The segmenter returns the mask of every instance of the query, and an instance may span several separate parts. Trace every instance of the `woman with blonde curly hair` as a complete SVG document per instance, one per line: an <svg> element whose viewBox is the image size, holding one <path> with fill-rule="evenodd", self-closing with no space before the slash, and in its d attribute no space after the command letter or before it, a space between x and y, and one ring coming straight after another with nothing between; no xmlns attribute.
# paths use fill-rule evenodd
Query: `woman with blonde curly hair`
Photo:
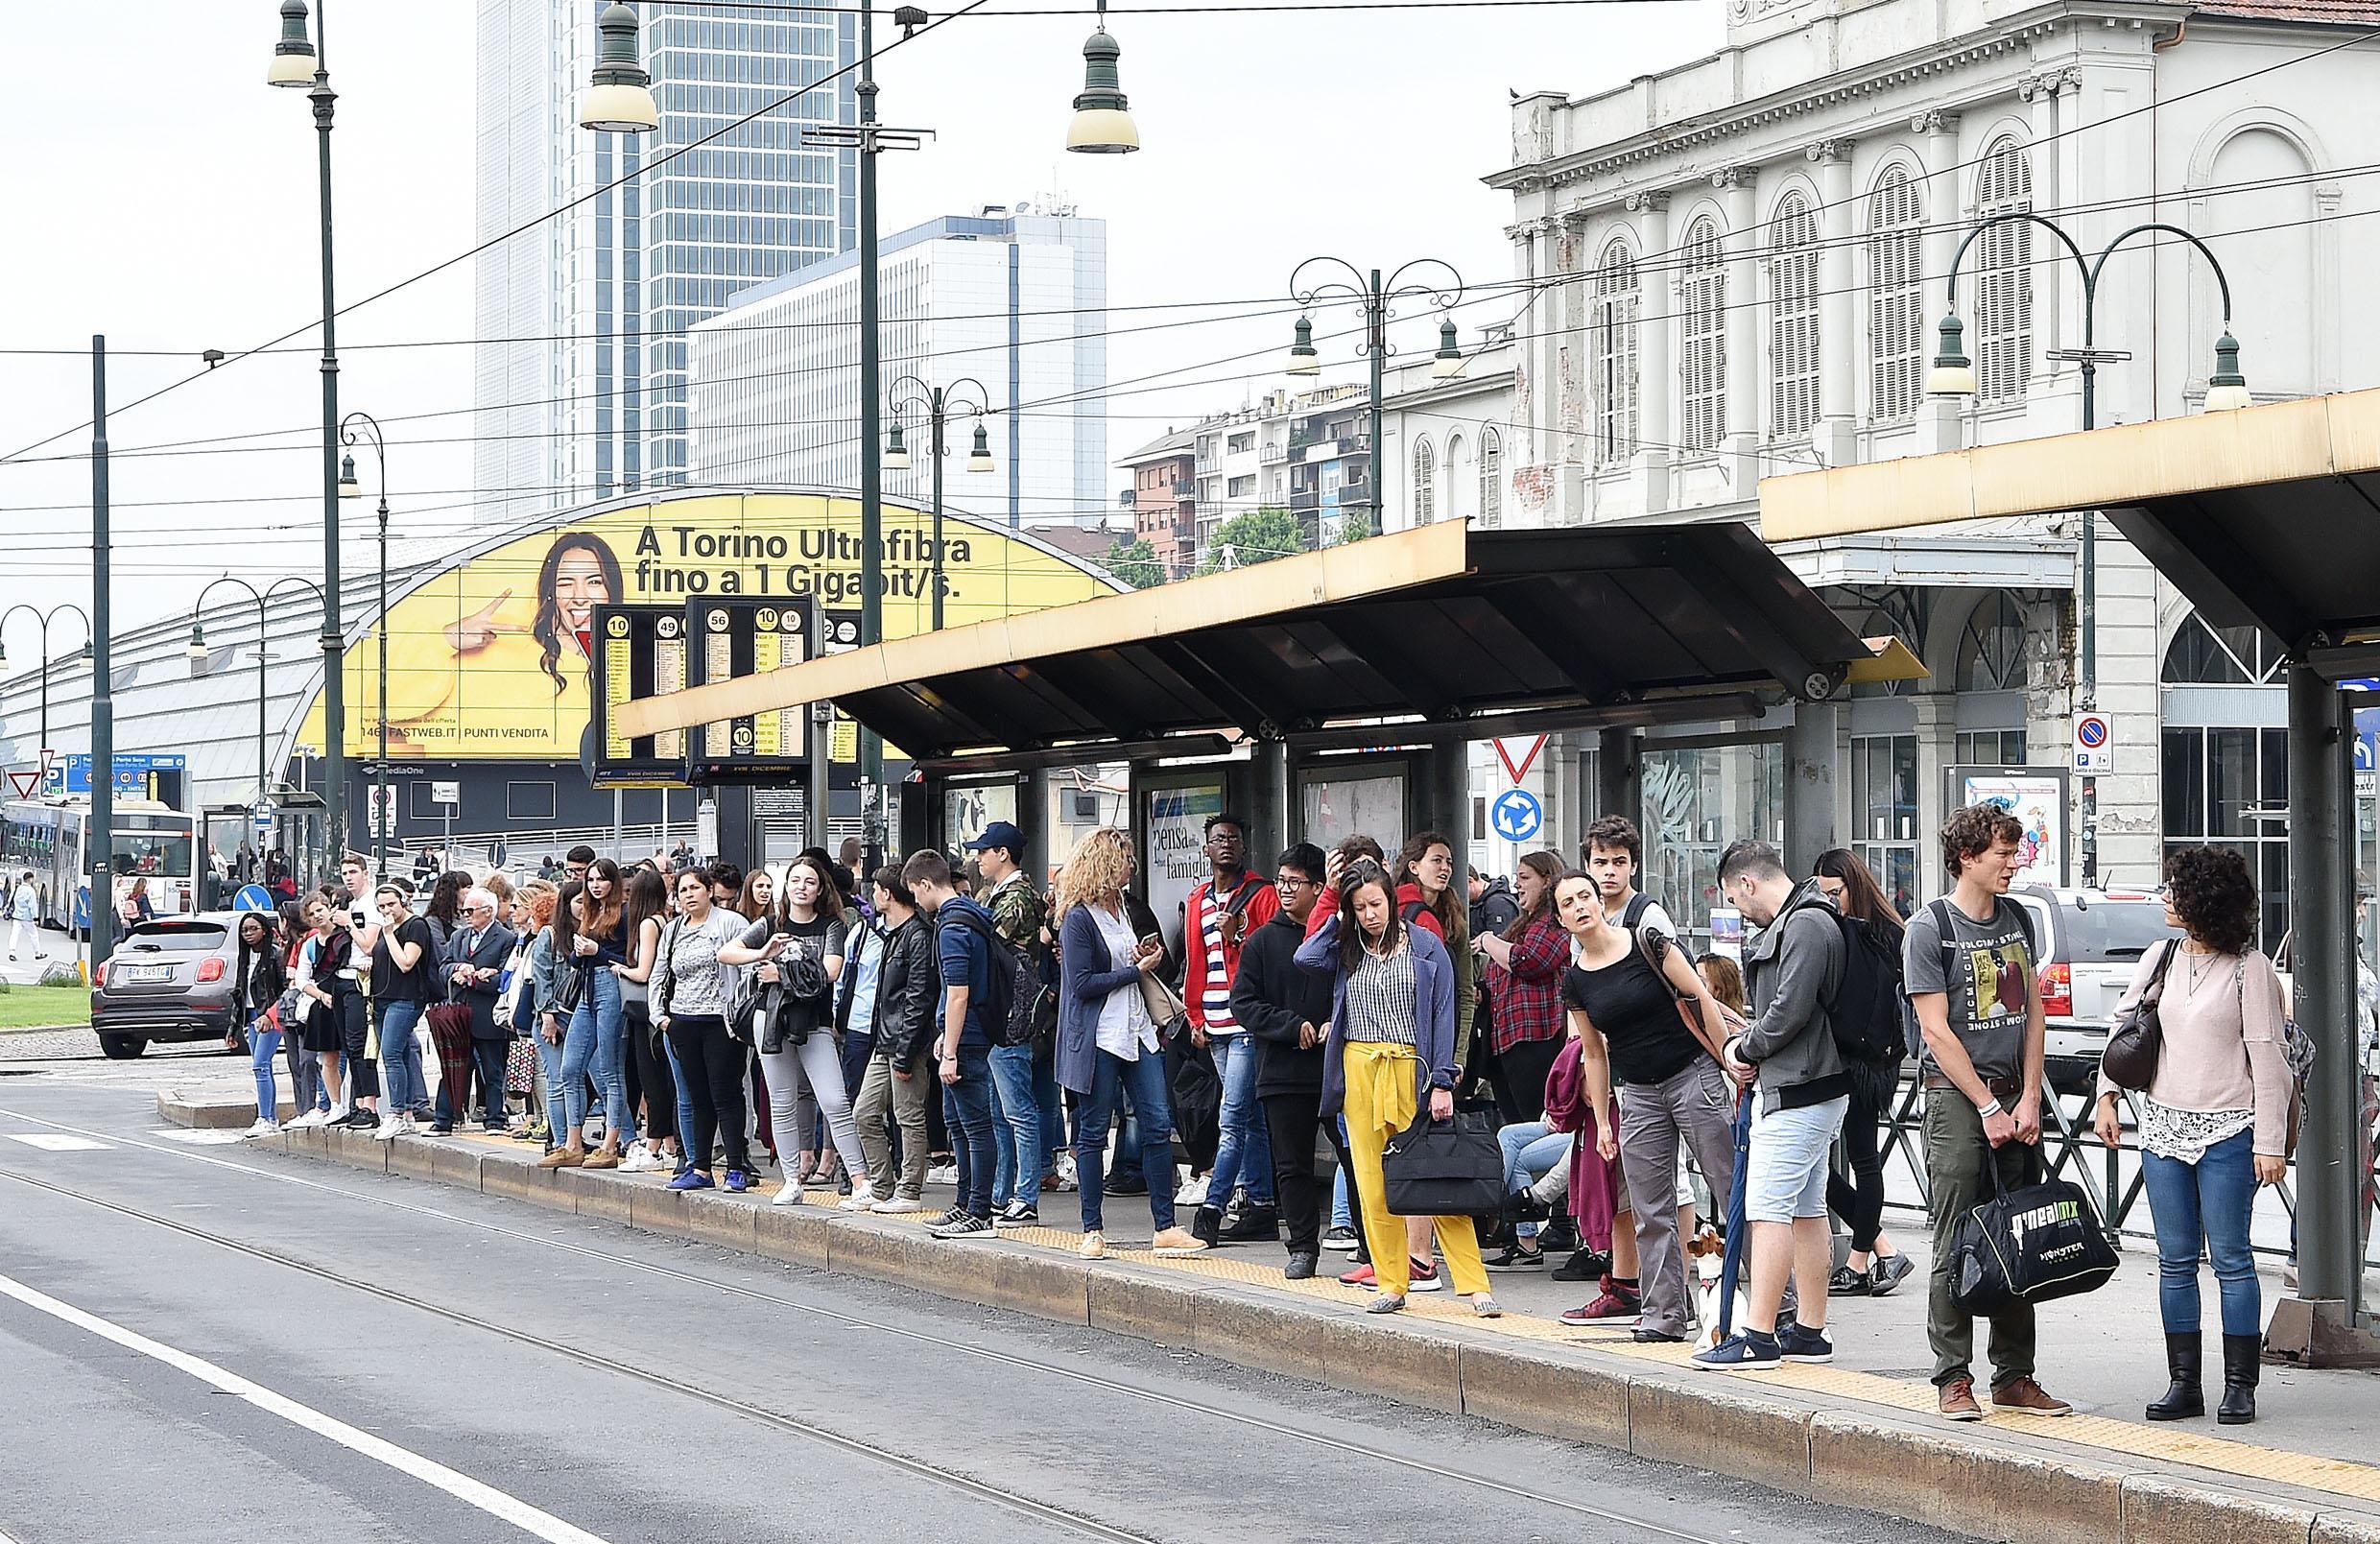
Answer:
<svg viewBox="0 0 2380 1544"><path fill-rule="evenodd" d="M1128 834L1105 827L1083 837L1059 877L1056 893L1061 971L1055 1069L1059 1082L1083 1100L1075 1139L1083 1235L1081 1251L1086 1259L1104 1256L1104 1152L1120 1091L1129 1096L1138 1119L1144 1172L1155 1177L1171 1174L1171 1119L1163 1048L1140 988L1144 976L1159 967L1164 949L1158 938L1135 938L1124 907L1124 891L1135 867ZM1171 1185L1159 1182L1149 1187L1155 1254L1185 1256L1206 1246L1175 1223Z"/></svg>

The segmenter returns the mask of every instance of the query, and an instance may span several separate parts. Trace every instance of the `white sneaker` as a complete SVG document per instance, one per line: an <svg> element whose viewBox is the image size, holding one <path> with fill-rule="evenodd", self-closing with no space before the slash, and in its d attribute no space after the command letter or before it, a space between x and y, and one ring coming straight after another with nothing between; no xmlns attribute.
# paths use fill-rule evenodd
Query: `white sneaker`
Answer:
<svg viewBox="0 0 2380 1544"><path fill-rule="evenodd" d="M1198 1176L1185 1183L1177 1193L1174 1203L1178 1206L1193 1206L1204 1204L1207 1198L1208 1184L1205 1176Z"/></svg>
<svg viewBox="0 0 2380 1544"><path fill-rule="evenodd" d="M260 1116L243 1134L249 1137L256 1137L275 1133L279 1128L277 1123Z"/></svg>
<svg viewBox="0 0 2380 1544"><path fill-rule="evenodd" d="M324 1123L325 1112L318 1108L311 1108L293 1118L288 1124L291 1128L307 1128L318 1127Z"/></svg>
<svg viewBox="0 0 2380 1544"><path fill-rule="evenodd" d="M870 1210L876 1199L871 1185L865 1181L854 1182L853 1192L839 1202L839 1209L849 1212L859 1212Z"/></svg>
<svg viewBox="0 0 2380 1544"><path fill-rule="evenodd" d="M895 1195L889 1198L874 1201L868 1209L872 1213L882 1215L916 1214L925 1210L923 1200Z"/></svg>
<svg viewBox="0 0 2380 1544"><path fill-rule="evenodd" d="M324 1115L321 1124L327 1126L340 1124L353 1114L354 1106L351 1102L343 1102L334 1105Z"/></svg>
<svg viewBox="0 0 2380 1544"><path fill-rule="evenodd" d="M640 1144L637 1149L631 1152L623 1161L620 1167L622 1173L641 1173L652 1172L664 1167L663 1162Z"/></svg>
<svg viewBox="0 0 2380 1544"><path fill-rule="evenodd" d="M932 1166L927 1173L927 1183L935 1185L948 1185L955 1186L958 1182L958 1170L955 1163Z"/></svg>
<svg viewBox="0 0 2380 1544"><path fill-rule="evenodd" d="M407 1132L411 1127L410 1117L385 1117L372 1134L376 1140L386 1142Z"/></svg>
<svg viewBox="0 0 2380 1544"><path fill-rule="evenodd" d="M791 1206L803 1204L805 1198L805 1193L799 1185L789 1181L780 1187L771 1200L772 1206Z"/></svg>

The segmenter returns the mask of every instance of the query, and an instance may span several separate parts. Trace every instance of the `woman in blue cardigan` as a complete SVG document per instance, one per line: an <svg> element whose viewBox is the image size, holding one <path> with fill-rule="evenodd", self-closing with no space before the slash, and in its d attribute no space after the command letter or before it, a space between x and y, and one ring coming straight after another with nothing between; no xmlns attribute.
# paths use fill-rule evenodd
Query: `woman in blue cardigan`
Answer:
<svg viewBox="0 0 2380 1544"><path fill-rule="evenodd" d="M1402 1310L1415 1273L1433 1270L1429 1262L1410 1260L1404 1222L1388 1210L1382 1176L1382 1151L1425 1109L1434 1122L1452 1117L1456 1077L1455 970L1443 943L1425 931L1403 925L1391 878L1377 864L1363 860L1340 876L1338 911L1299 946L1295 959L1301 968L1335 977L1334 1006L1324 1053L1323 1119L1344 1111L1363 1223L1379 1295L1366 1311L1381 1315ZM1482 1318L1502 1312L1490 1295L1470 1218L1437 1218L1434 1233L1446 1271Z"/></svg>
<svg viewBox="0 0 2380 1544"><path fill-rule="evenodd" d="M1134 867L1128 833L1110 828L1092 831L1082 840L1059 874L1056 893L1060 977L1055 1071L1058 1081L1082 1099L1075 1138L1083 1234L1081 1252L1085 1259L1104 1257L1104 1152L1120 1092L1130 1097L1138 1120L1145 1173L1154 1177L1149 1191L1154 1226L1153 1251L1159 1256L1188 1255L1207 1247L1175 1223L1172 1188L1171 1120L1160 1026L1152 1021L1140 984L1161 967L1164 952L1159 938L1134 938L1122 897Z"/></svg>

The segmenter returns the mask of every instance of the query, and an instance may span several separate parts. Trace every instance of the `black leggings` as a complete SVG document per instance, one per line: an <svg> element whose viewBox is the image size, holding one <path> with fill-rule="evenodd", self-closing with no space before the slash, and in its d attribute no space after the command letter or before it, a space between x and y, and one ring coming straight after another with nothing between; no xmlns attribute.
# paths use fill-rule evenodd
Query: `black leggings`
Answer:
<svg viewBox="0 0 2380 1544"><path fill-rule="evenodd" d="M342 1035L342 1071L346 1081L344 1092L349 1105L363 1098L377 1098L381 1091L377 1058L367 1055L369 1024L364 996L344 982L332 990L333 1010Z"/></svg>
<svg viewBox="0 0 2380 1544"><path fill-rule="evenodd" d="M1854 1068L1853 1084L1840 1137L1850 1177L1847 1181L1841 1173L1830 1172L1827 1184L1827 1205L1847 1225L1854 1253L1872 1253L1881 1225L1885 1196L1878 1139L1880 1077L1872 1078Z"/></svg>
<svg viewBox="0 0 2380 1544"><path fill-rule="evenodd" d="M1488 1058L1488 1077L1495 1095L1501 1120L1508 1126L1542 1120L1547 1078L1565 1041L1559 1035L1549 1039L1518 1042Z"/></svg>
<svg viewBox="0 0 2380 1544"><path fill-rule="evenodd" d="M715 1142L724 1138L728 1169L750 1172L744 1079L749 1048L729 1036L723 1017L678 1015L673 1017L668 1032L689 1092L694 1127L685 1153L693 1167L708 1172Z"/></svg>
<svg viewBox="0 0 2380 1544"><path fill-rule="evenodd" d="M676 1136L677 1095L667 1055L655 1044L651 1030L650 1009L647 1003L631 1002L625 1005L625 1023L633 1052L629 1061L645 1106L644 1135L654 1142Z"/></svg>

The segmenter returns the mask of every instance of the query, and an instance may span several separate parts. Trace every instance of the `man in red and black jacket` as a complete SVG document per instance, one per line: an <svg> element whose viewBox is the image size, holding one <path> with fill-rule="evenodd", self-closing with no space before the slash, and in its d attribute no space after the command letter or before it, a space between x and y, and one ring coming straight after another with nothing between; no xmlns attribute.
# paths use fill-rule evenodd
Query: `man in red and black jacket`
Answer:
<svg viewBox="0 0 2380 1544"><path fill-rule="evenodd" d="M1193 1045L1211 1053L1221 1089L1216 1158L1191 1232L1212 1246L1232 1239L1274 1239L1278 1231L1268 1129L1256 1092L1256 1047L1233 1015L1231 990L1245 938L1279 913L1279 896L1271 881L1247 869L1245 821L1233 813L1220 812L1205 820L1203 831L1211 877L1191 890L1184 906L1185 1002ZM1223 1211L1244 1185L1246 1200L1226 1221Z"/></svg>

